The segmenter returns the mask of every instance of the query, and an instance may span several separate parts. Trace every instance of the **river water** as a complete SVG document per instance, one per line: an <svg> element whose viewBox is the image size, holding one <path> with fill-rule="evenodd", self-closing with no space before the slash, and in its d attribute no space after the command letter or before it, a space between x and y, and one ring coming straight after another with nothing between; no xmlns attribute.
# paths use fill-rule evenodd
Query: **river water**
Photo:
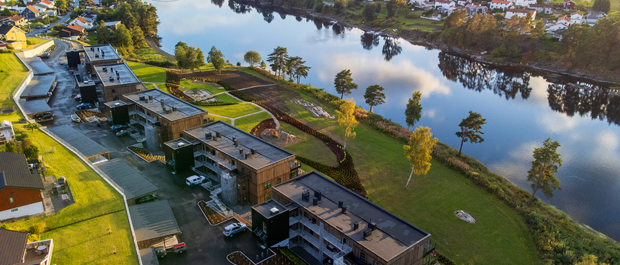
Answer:
<svg viewBox="0 0 620 265"><path fill-rule="evenodd" d="M258 51L265 58L278 46L287 47L289 55L302 57L311 68L308 77L301 81L334 93L333 82L336 73L344 69L351 69L353 80L361 87L348 96L368 110L362 95L366 87L377 83L385 88L386 103L374 108L375 112L405 125L404 111L407 100L414 91L422 91L423 116L417 125L429 126L433 134L443 142L456 148L460 146L460 139L455 136L460 121L472 110L481 114L488 122L483 127L485 142L477 144L464 143L463 151L479 160L492 170L525 189L530 190L526 177L535 147L539 147L548 136L562 144L558 150L564 161L557 174L562 190L556 191L553 198L546 201L569 214L577 221L590 226L620 241L620 153L619 149L620 97L604 87L594 86L592 90L550 89L549 84L563 84L577 81L557 75L540 76L539 74L507 69L500 70L456 56L414 45L402 40L381 37L353 28L347 28L331 23L256 9L246 5L232 2L185 0L166 2L149 0L158 10L160 21L159 34L163 39L161 43L164 50L173 53L175 44L179 41L201 48L205 54L214 46L222 51L226 59L233 63L242 62L244 53L250 50Z"/></svg>

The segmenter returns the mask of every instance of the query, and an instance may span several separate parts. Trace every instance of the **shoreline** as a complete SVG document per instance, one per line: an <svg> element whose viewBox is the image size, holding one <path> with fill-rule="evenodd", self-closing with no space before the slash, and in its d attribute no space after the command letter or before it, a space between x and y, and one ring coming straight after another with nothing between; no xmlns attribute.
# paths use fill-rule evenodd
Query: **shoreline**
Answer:
<svg viewBox="0 0 620 265"><path fill-rule="evenodd" d="M508 67L522 71L540 75L560 75L572 82L584 82L598 85L611 87L620 86L620 78L612 79L615 76L620 76L620 75L605 76L588 74L575 69L568 69L549 63L536 61L531 63L526 63L504 62L488 59L480 55L467 50L449 46L440 42L432 42L421 40L408 39L402 36L389 32L384 29L375 29L349 23L346 19L326 14L318 14L313 11L299 8L283 7L276 7L270 6L275 10L281 10L290 15L297 15L290 11L302 12L302 16L306 16L309 18L316 18L328 20L341 24L347 27L356 28L366 32L373 32L379 36L395 38L401 39L413 45L423 46L431 49L438 50L463 57L473 61L481 63L498 68L508 68ZM260 3L250 0L243 0L252 3L256 3L260 5Z"/></svg>

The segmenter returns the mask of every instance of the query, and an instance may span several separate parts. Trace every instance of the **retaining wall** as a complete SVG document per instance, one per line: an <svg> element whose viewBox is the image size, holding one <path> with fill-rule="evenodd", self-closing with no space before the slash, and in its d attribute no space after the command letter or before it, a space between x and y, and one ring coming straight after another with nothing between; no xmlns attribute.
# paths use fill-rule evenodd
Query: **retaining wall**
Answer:
<svg viewBox="0 0 620 265"><path fill-rule="evenodd" d="M30 58L35 56L41 53L51 47L55 43L51 40L47 42L46 42L35 48L30 50L19 52L20 53L26 58Z"/></svg>

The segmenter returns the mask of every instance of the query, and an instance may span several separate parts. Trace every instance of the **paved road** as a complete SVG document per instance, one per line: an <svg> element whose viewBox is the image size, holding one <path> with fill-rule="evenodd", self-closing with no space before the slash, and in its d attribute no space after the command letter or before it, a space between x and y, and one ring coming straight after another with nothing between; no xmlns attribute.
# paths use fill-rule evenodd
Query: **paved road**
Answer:
<svg viewBox="0 0 620 265"><path fill-rule="evenodd" d="M60 18L57 22L48 24L50 25L49 28L51 28L60 23L62 23L68 21L70 18L70 13L67 13L66 15ZM32 29L32 31L26 34L28 38L29 37L33 37L37 34L45 33L48 29Z"/></svg>

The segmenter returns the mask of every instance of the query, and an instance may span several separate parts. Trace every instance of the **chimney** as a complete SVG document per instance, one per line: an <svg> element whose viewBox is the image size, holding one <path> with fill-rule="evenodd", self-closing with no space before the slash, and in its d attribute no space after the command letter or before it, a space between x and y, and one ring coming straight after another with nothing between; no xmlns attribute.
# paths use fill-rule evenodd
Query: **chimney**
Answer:
<svg viewBox="0 0 620 265"><path fill-rule="evenodd" d="M148 96L149 100L153 100L153 96L151 95Z"/></svg>
<svg viewBox="0 0 620 265"><path fill-rule="evenodd" d="M239 149L239 154L244 154L244 153L243 149Z"/></svg>
<svg viewBox="0 0 620 265"><path fill-rule="evenodd" d="M321 201L319 200L321 200L321 195L322 195L320 191L315 191L314 193L314 197L318 199L317 200Z"/></svg>
<svg viewBox="0 0 620 265"><path fill-rule="evenodd" d="M216 132L216 136L219 138L221 138L222 137L221 132Z"/></svg>
<svg viewBox="0 0 620 265"><path fill-rule="evenodd" d="M211 139L212 135L210 132L209 133L205 133L205 140Z"/></svg>
<svg viewBox="0 0 620 265"><path fill-rule="evenodd" d="M172 111L177 111L178 110L176 106L173 106L172 109Z"/></svg>
<svg viewBox="0 0 620 265"><path fill-rule="evenodd" d="M248 154L246 152L244 155L244 159L247 159L248 158Z"/></svg>
<svg viewBox="0 0 620 265"><path fill-rule="evenodd" d="M302 200L305 201L309 201L309 191L304 191L302 194Z"/></svg>
<svg viewBox="0 0 620 265"><path fill-rule="evenodd" d="M160 101L162 108L165 108L164 99L161 99Z"/></svg>
<svg viewBox="0 0 620 265"><path fill-rule="evenodd" d="M367 229L363 231L363 238L365 239L371 235L372 235L372 231L374 230Z"/></svg>

